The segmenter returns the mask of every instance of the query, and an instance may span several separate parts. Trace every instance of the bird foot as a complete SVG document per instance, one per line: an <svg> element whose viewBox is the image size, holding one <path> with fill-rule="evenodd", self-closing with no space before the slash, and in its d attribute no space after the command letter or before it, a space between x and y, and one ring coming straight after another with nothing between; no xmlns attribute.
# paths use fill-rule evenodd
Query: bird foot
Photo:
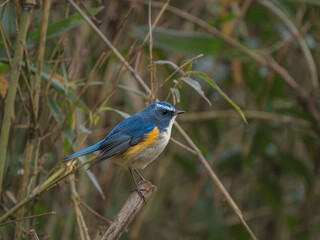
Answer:
<svg viewBox="0 0 320 240"><path fill-rule="evenodd" d="M142 195L142 191L146 191L148 189L136 188L132 190L131 189L130 193L137 192L141 199L143 200L144 204L146 204L146 200L143 194Z"/></svg>

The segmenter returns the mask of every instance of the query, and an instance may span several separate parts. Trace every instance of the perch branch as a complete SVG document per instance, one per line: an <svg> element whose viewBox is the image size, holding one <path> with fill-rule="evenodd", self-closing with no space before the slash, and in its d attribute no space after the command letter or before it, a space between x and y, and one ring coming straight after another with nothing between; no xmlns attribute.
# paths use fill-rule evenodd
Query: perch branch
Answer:
<svg viewBox="0 0 320 240"><path fill-rule="evenodd" d="M119 239L123 233L144 205L144 202L136 191L131 194L131 195L115 218L113 222L109 227L104 235L101 239L102 240L112 240ZM149 182L147 181L141 181L139 184L139 188L144 189L145 189L142 193L146 201L150 198L152 194L156 189L156 187Z"/></svg>

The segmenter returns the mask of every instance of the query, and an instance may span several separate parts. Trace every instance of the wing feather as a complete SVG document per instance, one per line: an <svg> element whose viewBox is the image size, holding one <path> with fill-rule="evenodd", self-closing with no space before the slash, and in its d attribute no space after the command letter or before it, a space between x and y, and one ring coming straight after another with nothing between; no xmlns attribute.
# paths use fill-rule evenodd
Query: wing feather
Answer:
<svg viewBox="0 0 320 240"><path fill-rule="evenodd" d="M156 127L152 125L143 126L145 127L138 129L136 125L132 128L127 128L121 132L121 129L114 129L100 145L99 148L100 153L98 158L88 167L90 168L102 161L124 152L129 149L129 148L138 144L144 140L146 135L152 131Z"/></svg>

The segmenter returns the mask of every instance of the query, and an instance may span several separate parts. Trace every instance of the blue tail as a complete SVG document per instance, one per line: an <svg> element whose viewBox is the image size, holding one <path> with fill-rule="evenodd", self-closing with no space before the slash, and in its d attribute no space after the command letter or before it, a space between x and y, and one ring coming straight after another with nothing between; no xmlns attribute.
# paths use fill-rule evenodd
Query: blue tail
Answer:
<svg viewBox="0 0 320 240"><path fill-rule="evenodd" d="M100 145L104 140L101 141L87 148L73 154L72 154L69 156L63 159L62 162L64 162L74 158L82 156L96 151L99 150Z"/></svg>

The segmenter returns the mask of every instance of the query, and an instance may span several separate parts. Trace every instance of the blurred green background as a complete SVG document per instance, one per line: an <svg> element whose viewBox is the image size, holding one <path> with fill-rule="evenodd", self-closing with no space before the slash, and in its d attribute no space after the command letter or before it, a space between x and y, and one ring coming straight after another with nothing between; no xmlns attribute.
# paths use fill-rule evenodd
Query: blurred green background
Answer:
<svg viewBox="0 0 320 240"><path fill-rule="evenodd" d="M65 167L58 162L73 152L102 140L125 117L137 113L156 98L168 101L187 113L176 119L198 147L242 212L246 221L258 239L320 239L320 233L320 100L319 78L320 54L320 2L315 0L254 1L250 0L172 0L163 12L159 12L166 1L152 2L150 15L147 1L125 1L111 0L83 1L82 5L101 22L97 26L114 45L152 90L153 97L148 96L145 90L125 68L118 58L67 1L52 0L51 4L41 78L39 117L34 123L34 81L38 57L40 29L43 24L44 1L38 1L31 14L24 54L12 119L5 163L0 205L0 217L16 205L26 167L31 171L25 189L27 196L53 173ZM171 141L158 159L142 171L142 175L158 187L156 192L120 239L250 239L249 235L196 156ZM66 178L25 205L22 215L27 216L55 211L56 215L43 216L26 221L17 229L16 224L0 225L0 239L36 239L28 232L34 228L40 239L88 239L81 235L72 198L76 191L79 195L77 200L91 239L100 239L108 226L105 221L93 214L87 206L111 221L125 202L134 186L128 171L107 161L87 172L85 167L77 171L74 178ZM22 9L18 1L2 1L0 11L1 28L0 45L0 119L4 116L5 101L13 69L10 65L15 52L13 47L17 41L17 25L21 19ZM205 54L181 69L186 72L191 69L206 74L245 114L248 124L244 122L238 112L209 83L192 74L193 82L189 83L180 78L187 76L180 73L169 76L176 70L169 64L150 63L150 38L144 40L149 31L149 16L152 23L157 22L152 32L152 61L164 60L180 66L200 54ZM173 127L172 138L190 147L183 136ZM31 150L31 165L24 166L29 142L36 141ZM18 218L15 212L6 221ZM21 237L16 236L21 229Z"/></svg>

